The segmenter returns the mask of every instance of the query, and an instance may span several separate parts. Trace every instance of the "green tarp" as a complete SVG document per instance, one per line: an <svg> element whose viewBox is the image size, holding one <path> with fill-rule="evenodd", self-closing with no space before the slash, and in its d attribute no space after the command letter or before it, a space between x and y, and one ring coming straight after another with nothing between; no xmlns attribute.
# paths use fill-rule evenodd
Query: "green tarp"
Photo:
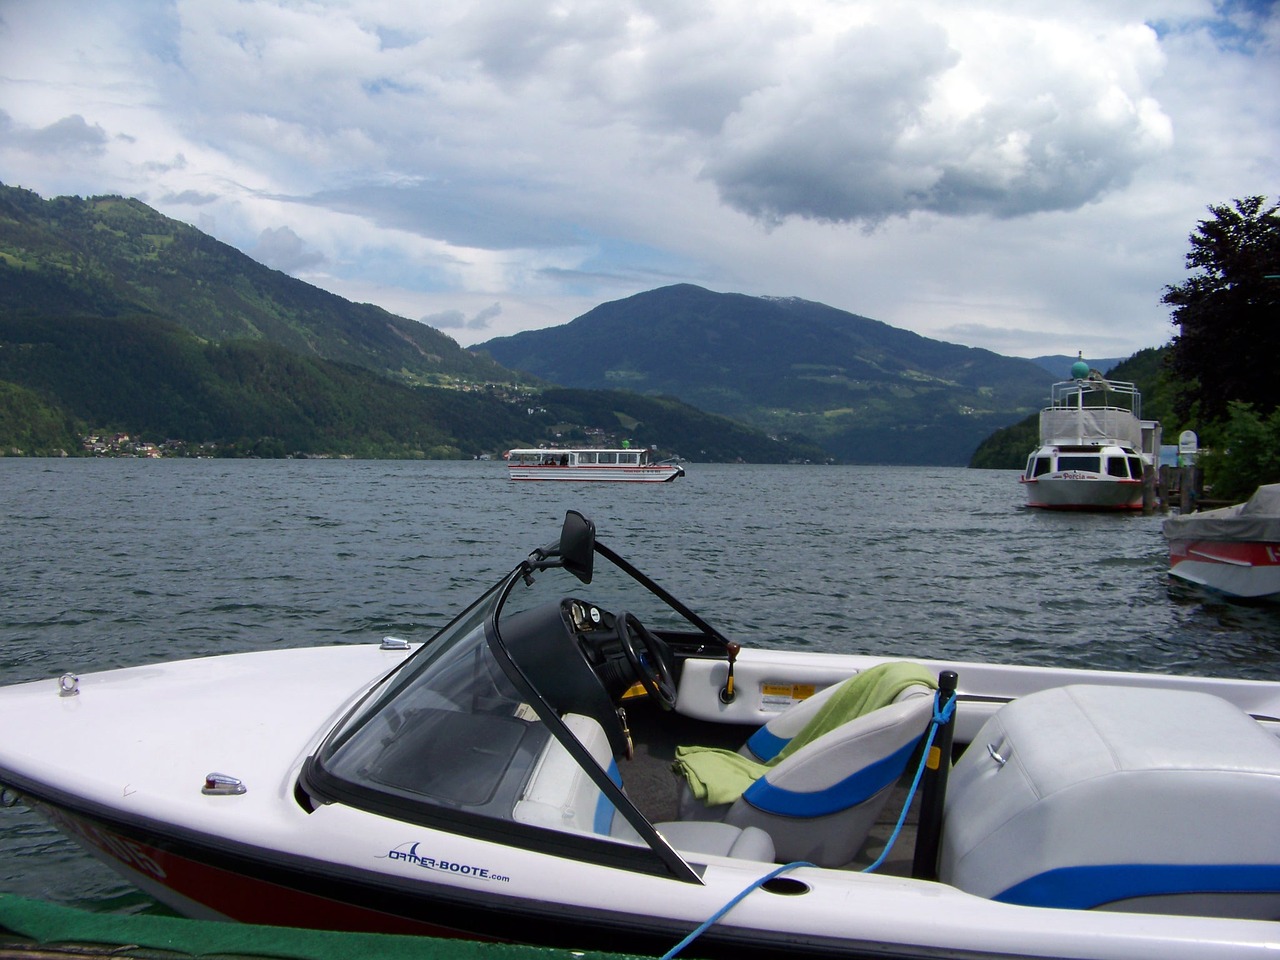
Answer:
<svg viewBox="0 0 1280 960"><path fill-rule="evenodd" d="M170 953L193 957L226 956L299 960L624 960L631 955L383 934L346 933L142 915L100 914L0 893L0 927L39 944L99 944Z"/></svg>

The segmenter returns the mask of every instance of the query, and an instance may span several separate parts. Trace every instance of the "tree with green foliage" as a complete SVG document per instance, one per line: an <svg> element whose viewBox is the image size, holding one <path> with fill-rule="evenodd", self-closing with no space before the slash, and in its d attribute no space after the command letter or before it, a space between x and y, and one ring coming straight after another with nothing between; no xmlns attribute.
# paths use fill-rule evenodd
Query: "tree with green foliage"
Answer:
<svg viewBox="0 0 1280 960"><path fill-rule="evenodd" d="M1206 483L1214 499L1238 502L1247 499L1262 484L1280 482L1280 409L1275 409L1267 416L1261 416L1248 404L1234 402L1229 405L1228 418L1216 436L1214 446L1201 457Z"/></svg>
<svg viewBox="0 0 1280 960"><path fill-rule="evenodd" d="M1209 207L1212 218L1201 221L1190 237L1191 249L1186 258L1187 267L1197 272L1180 285L1167 287L1161 301L1173 308L1172 321L1181 331L1173 340L1170 360L1178 391L1174 408L1180 416L1215 424L1226 420L1231 402L1251 404L1262 416L1276 408L1280 393L1276 386L1276 361L1280 354L1280 222L1276 206L1267 207L1265 197L1255 196Z"/></svg>
<svg viewBox="0 0 1280 960"><path fill-rule="evenodd" d="M1174 386L1174 413L1197 429L1206 452L1202 458L1207 489L1215 500L1244 500L1262 483L1280 482L1280 391L1276 385L1276 361L1280 354L1280 214L1277 206L1267 206L1265 197L1255 196L1208 208L1214 217L1200 222L1192 236L1186 265L1197 272L1181 285L1168 287L1161 301L1173 307L1172 322L1180 328L1170 347L1169 366Z"/></svg>

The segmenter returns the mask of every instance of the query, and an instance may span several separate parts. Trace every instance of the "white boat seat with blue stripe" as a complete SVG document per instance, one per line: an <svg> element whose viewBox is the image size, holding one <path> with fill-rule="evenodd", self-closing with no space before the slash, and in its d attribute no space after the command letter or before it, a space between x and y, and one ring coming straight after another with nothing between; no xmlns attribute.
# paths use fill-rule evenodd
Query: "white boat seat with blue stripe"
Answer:
<svg viewBox="0 0 1280 960"><path fill-rule="evenodd" d="M520 799L516 803L511 817L518 822L560 830L608 836L623 842L640 843L640 837L559 741L552 738L536 763ZM671 846L682 853L739 858L772 862L775 856L774 844L766 831L752 826L739 827L724 823L663 822L654 825ZM569 713L562 717L566 725L619 787L622 780L605 731L595 719L584 715Z"/></svg>
<svg viewBox="0 0 1280 960"><path fill-rule="evenodd" d="M842 685L838 683L829 686L793 705L758 729L737 752L762 763L772 759L812 720L819 710ZM911 685L894 697L894 702L902 702L932 691L921 685Z"/></svg>
<svg viewBox="0 0 1280 960"><path fill-rule="evenodd" d="M848 721L802 747L766 771L732 803L708 807L694 797L687 784L683 785L679 814L682 820L712 819L740 827L759 827L772 837L778 862L804 860L823 866L842 866L851 861L862 847L894 785L898 782L929 724L935 698L932 688L914 683L901 691L891 703ZM767 763L804 728L839 685L835 685L796 705L757 731L738 752L754 760Z"/></svg>
<svg viewBox="0 0 1280 960"><path fill-rule="evenodd" d="M1074 684L1028 694L1004 706L988 720L952 770L946 799L939 867L939 880L978 896L1023 906L1183 914L1275 921L1280 915L1280 741L1257 721L1226 700L1195 690Z"/></svg>

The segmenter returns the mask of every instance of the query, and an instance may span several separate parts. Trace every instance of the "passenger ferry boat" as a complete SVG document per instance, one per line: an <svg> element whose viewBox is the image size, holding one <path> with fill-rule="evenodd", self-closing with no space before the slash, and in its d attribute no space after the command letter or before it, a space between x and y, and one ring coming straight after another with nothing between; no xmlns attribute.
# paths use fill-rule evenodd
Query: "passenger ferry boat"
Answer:
<svg viewBox="0 0 1280 960"><path fill-rule="evenodd" d="M512 449L505 454L510 480L554 480L652 482L669 482L685 474L683 466L669 461L653 462L648 449L618 448L556 448Z"/></svg>
<svg viewBox="0 0 1280 960"><path fill-rule="evenodd" d="M1132 382L1106 379L1080 359L1071 367L1074 379L1053 384L1050 405L1040 412L1040 444L1030 455L1020 482L1025 486L1028 506L1049 509L1101 510L1141 510L1144 503L1144 470L1155 467L1161 440L1160 422L1141 419L1141 394Z"/></svg>

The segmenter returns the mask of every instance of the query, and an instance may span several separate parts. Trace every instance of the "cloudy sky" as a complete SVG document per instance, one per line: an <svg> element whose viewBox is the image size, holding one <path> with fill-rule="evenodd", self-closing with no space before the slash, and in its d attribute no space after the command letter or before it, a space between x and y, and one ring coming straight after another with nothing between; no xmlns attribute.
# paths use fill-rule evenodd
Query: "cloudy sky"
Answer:
<svg viewBox="0 0 1280 960"><path fill-rule="evenodd" d="M1253 194L1280 197L1280 13L1273 3L1200 0L944 0L916 3L850 0L353 0L0 0L0 181L46 195L131 195L305 281L441 328L463 344L568 321L600 303L679 281L715 290L816 300L936 338L1022 356L1058 353L1117 356L1166 342L1173 331L1160 293L1185 277L1187 238L1210 205Z"/></svg>

